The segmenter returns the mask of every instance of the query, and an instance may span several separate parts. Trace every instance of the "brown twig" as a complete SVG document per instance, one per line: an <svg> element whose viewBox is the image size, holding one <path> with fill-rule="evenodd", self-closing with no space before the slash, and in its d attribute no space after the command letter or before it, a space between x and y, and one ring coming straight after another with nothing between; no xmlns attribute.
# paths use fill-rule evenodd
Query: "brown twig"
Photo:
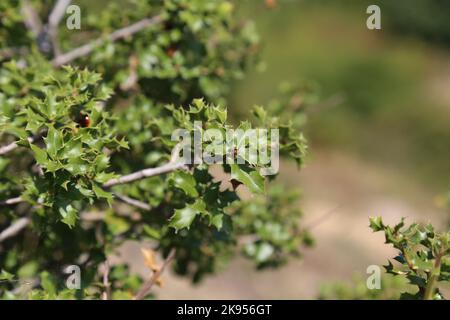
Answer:
<svg viewBox="0 0 450 320"><path fill-rule="evenodd" d="M176 250L175 249L171 249L171 250L160 269L155 271L152 275L150 279L144 283L134 298L134 300L141 300L148 294L152 287L157 281L165 269L175 257Z"/></svg>
<svg viewBox="0 0 450 320"><path fill-rule="evenodd" d="M0 147L0 155L3 155L15 149L19 146L16 141L13 142L7 145ZM42 134L39 134L28 138L29 143L32 143L42 137Z"/></svg>
<svg viewBox="0 0 450 320"><path fill-rule="evenodd" d="M176 162L174 163L170 162L159 167L153 168L149 168L145 169L126 175L116 178L111 179L102 186L105 188L109 188L116 185L129 183L146 178L155 176L174 171L180 169L185 168L185 164L181 162Z"/></svg>
<svg viewBox="0 0 450 320"><path fill-rule="evenodd" d="M143 169L134 173L117 178L111 179L102 186L107 189L113 186L133 182L142 179L159 175L177 170L186 168L185 164L180 162L174 163L170 162L159 167ZM120 196L118 199L130 204L132 204L146 210L150 209L149 205L141 202L137 203L140 201L124 196ZM20 197L15 197L0 202L0 206L17 204L25 201Z"/></svg>
<svg viewBox="0 0 450 320"><path fill-rule="evenodd" d="M62 54L55 58L52 62L53 66L58 67L62 65L66 64L76 59L87 55L95 49L100 46L109 41L113 42L127 37L132 35L137 32L141 30L159 23L163 21L162 15L158 15L151 18L147 18L139 21L126 27L119 29L108 35L99 39L94 40L91 42L81 46L66 53Z"/></svg>
<svg viewBox="0 0 450 320"><path fill-rule="evenodd" d="M20 203L24 201L21 197L14 197L16 198L12 198L2 201L0 201L0 206L8 205L12 205Z"/></svg>
<svg viewBox="0 0 450 320"><path fill-rule="evenodd" d="M58 0L51 12L48 19L48 23L50 28L54 28L58 26L65 13L66 9L69 5L71 1L72 0Z"/></svg>
<svg viewBox="0 0 450 320"><path fill-rule="evenodd" d="M172 151L171 158L169 162L159 167L153 168L149 168L145 169L117 178L113 178L106 182L102 187L107 188L120 184L128 183L145 178L151 177L170 172L180 169L187 169L187 168L183 161L179 161L179 153L182 147L182 144L177 144Z"/></svg>
<svg viewBox="0 0 450 320"><path fill-rule="evenodd" d="M70 4L71 0L58 0L50 14L48 20L48 32L50 36L52 44L53 49L54 57L58 57L61 54L59 45L58 36L58 26L65 13L66 8Z"/></svg>
<svg viewBox="0 0 450 320"><path fill-rule="evenodd" d="M142 179L155 176L174 171L181 169L186 170L187 168L183 161L178 161L179 157L179 153L181 149L181 144L177 144L174 148L172 152L171 158L169 162L159 167L151 168L144 169L121 177L111 179L103 184L103 188L107 189L116 185L128 183L136 181ZM146 210L151 210L148 204L139 201L128 197L120 195L118 199ZM24 201L21 197L17 197L1 201L0 202L0 206L9 205L20 203Z"/></svg>
<svg viewBox="0 0 450 320"><path fill-rule="evenodd" d="M114 196L121 201L125 203L144 210L149 211L151 210L151 206L149 204L130 197L128 197L128 196L116 193L113 193Z"/></svg>
<svg viewBox="0 0 450 320"><path fill-rule="evenodd" d="M12 224L7 228L0 233L0 243L6 239L14 236L24 229L31 221L30 217L25 217L19 219ZM114 193L114 196L118 199L128 204L147 211L151 211L151 206L146 203L129 197L121 194ZM24 200L20 197L16 197L0 202L0 206L5 205L11 205L23 202ZM98 215L96 216L87 216L82 220L92 221L103 220L105 215Z"/></svg>
<svg viewBox="0 0 450 320"><path fill-rule="evenodd" d="M28 217L23 217L19 219L18 219L7 228L0 233L0 243L6 239L11 237L17 234L22 230L27 227L27 226L31 221L32 220Z"/></svg>
<svg viewBox="0 0 450 320"><path fill-rule="evenodd" d="M339 205L328 211L327 211L316 219L309 223L305 224L304 229L308 229L310 230L318 226L329 219L332 216L336 213L337 213L339 209L346 205L347 204L341 204Z"/></svg>
<svg viewBox="0 0 450 320"><path fill-rule="evenodd" d="M42 23L38 15L30 3L29 0L22 0L21 12L24 18L24 22L26 26L34 35L36 37L39 35L43 27L42 28Z"/></svg>
<svg viewBox="0 0 450 320"><path fill-rule="evenodd" d="M28 48L24 46L20 47L15 47L5 48L0 50L0 59L7 59L11 58L15 55L26 55L24 54L28 53Z"/></svg>
<svg viewBox="0 0 450 320"><path fill-rule="evenodd" d="M104 291L102 294L102 300L110 300L111 296L110 288L109 277L110 268L108 260L106 260L103 265L104 270L103 271L103 281Z"/></svg>

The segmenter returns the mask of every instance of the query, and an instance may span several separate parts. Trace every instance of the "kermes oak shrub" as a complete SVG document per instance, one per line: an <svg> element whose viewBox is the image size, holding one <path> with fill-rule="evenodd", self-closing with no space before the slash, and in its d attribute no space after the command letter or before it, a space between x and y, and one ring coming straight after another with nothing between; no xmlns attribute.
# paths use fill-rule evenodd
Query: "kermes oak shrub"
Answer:
<svg viewBox="0 0 450 320"><path fill-rule="evenodd" d="M190 136L201 135L200 148L204 150L217 144L209 129L223 135L231 129L279 129L279 140L265 144L277 144L281 155L295 160L300 166L306 154L306 142L299 130L307 117L303 111L317 99L312 86L295 87L283 86L281 97L270 102L266 108L257 105L251 109L251 118L240 122L229 120L226 99L231 81L242 78L247 67L258 62L259 39L251 21L242 21L236 13L237 2L218 0L151 0L108 1L108 5L96 12L81 7L81 30L68 30L63 22L67 1L1 0L0 8L0 297L6 299L142 299L148 297L152 286L162 284L161 273L170 265L177 274L187 276L195 282L222 267L233 254L240 251L260 268L280 266L289 256L298 256L301 245L312 245L311 237L301 225L296 194L273 184L277 175L263 176L260 164L242 155L239 149L227 149L215 154L222 158L231 153L238 163L209 166L206 162L180 163L181 151L195 154L196 147L181 150L179 142L172 139L175 130L182 129ZM384 225L380 219L372 219L371 226L376 231L385 231L387 241L402 253L395 259L401 263L401 269L388 265L388 273L406 276L419 290L406 298L442 298L438 285L440 281L448 281L448 234L438 234L429 226L414 225L403 231L403 222L393 228ZM128 239L148 244L142 250L145 264L153 273L147 280L131 273L126 263L109 264L108 260ZM245 138L240 145L244 150L251 147ZM156 258L156 251L166 259L161 263Z"/></svg>
<svg viewBox="0 0 450 320"><path fill-rule="evenodd" d="M2 0L0 6L0 222L0 296L9 299L133 298L140 299L146 297L152 285L161 283L159 276L169 263L177 273L198 281L206 274L213 272L238 250L254 261L258 268L280 265L289 255L298 255L299 246L312 244L309 235L299 224L296 196L272 184L275 176L261 176L259 165L248 158L237 164L221 164L218 176L207 163L180 164L179 143L170 138L176 129L205 134L207 129L215 129L223 134L230 128L246 130L252 128L279 129L279 153L302 164L306 149L305 140L298 130L304 121L303 108L315 98L308 88L288 89L286 95L295 95L301 103L286 106L292 99L285 97L271 103L269 108L254 107L251 119L238 123L229 121L225 106L230 80L241 79L247 66L256 63L259 41L251 21L241 21L235 14L237 2L200 0L130 1L111 2L98 13L81 7L81 30L68 30L62 21L68 1L32 1ZM151 243L154 250L143 249L146 264L154 273L149 280L130 273L127 264L108 265L107 259L127 240ZM62 271L66 266L76 266L78 273L68 275ZM167 259L163 264L155 263L155 250ZM203 149L215 142L207 137L200 142ZM245 140L241 146L249 147Z"/></svg>
<svg viewBox="0 0 450 320"><path fill-rule="evenodd" d="M415 286L418 289L413 294L406 292L401 295L400 299L442 299L444 298L439 290L439 283L450 282L450 249L449 245L450 235L450 231L440 233L436 231L431 224L423 225L414 223L406 227L403 219L393 227L384 224L380 217L374 217L370 219L370 227L375 232L384 232L387 245L390 244L400 252L394 259L397 262L395 266L390 260L385 268L387 273L392 275L406 278L410 284Z"/></svg>
<svg viewBox="0 0 450 320"><path fill-rule="evenodd" d="M367 285L367 279L357 274L351 283L337 282L323 284L320 289L319 299L360 299L364 300L387 299L391 300L404 299L408 300L427 299L443 300L444 296L440 289L448 289L450 270L449 231L441 233L435 231L432 225L423 225L415 223L405 227L404 220L392 227L384 224L381 217L372 217L370 221L370 227L375 232L384 232L386 244L390 244L399 251L397 256L385 266L386 273L381 276L380 287L371 289Z"/></svg>

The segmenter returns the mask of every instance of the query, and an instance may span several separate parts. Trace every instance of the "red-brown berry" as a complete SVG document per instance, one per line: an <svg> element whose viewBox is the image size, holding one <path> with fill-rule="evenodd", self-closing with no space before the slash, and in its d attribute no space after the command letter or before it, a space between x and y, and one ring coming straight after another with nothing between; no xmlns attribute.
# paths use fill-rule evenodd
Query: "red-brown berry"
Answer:
<svg viewBox="0 0 450 320"><path fill-rule="evenodd" d="M81 114L80 118L78 122L81 127L89 127L91 123L90 118L87 114Z"/></svg>

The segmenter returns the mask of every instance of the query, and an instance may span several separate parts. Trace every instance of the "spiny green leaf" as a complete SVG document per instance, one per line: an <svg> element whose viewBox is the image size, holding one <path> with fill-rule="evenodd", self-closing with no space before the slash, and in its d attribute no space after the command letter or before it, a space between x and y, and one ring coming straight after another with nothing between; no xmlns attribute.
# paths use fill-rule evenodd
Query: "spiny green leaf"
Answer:
<svg viewBox="0 0 450 320"><path fill-rule="evenodd" d="M384 224L383 226L382 218L378 216L379 217L371 217L369 218L370 224L370 228L375 232L377 232L383 230Z"/></svg>
<svg viewBox="0 0 450 320"><path fill-rule="evenodd" d="M177 231L184 228L189 228L198 213L205 213L206 208L205 204L202 200L198 200L192 204L187 204L185 208L180 209L176 209L174 215L170 219L169 226L173 227Z"/></svg>
<svg viewBox="0 0 450 320"><path fill-rule="evenodd" d="M93 183L92 185L92 189L94 192L97 198L104 198L108 200L108 203L111 199L112 201L112 195L110 192L106 191L100 186L96 185L98 184Z"/></svg>
<svg viewBox="0 0 450 320"><path fill-rule="evenodd" d="M78 212L71 204L67 204L67 205L59 207L59 212L62 217L62 221L70 227L74 226L78 217Z"/></svg>
<svg viewBox="0 0 450 320"><path fill-rule="evenodd" d="M30 144L30 148L31 148L35 157L37 163L40 165L45 167L47 165L48 161L48 156L45 150L42 149L33 144Z"/></svg>
<svg viewBox="0 0 450 320"><path fill-rule="evenodd" d="M45 143L46 143L47 153L54 159L58 151L62 148L63 144L63 139L62 134L60 130L56 130L53 126L50 126L48 130L47 135L44 139Z"/></svg>
<svg viewBox="0 0 450 320"><path fill-rule="evenodd" d="M154 239L155 239L159 240L161 237L161 233L157 230L148 225L144 225L143 230L144 228L145 233L150 237Z"/></svg>
<svg viewBox="0 0 450 320"><path fill-rule="evenodd" d="M42 288L44 289L46 293L52 297L56 294L56 288L53 282L52 281L50 274L46 271L45 271L40 274L41 284Z"/></svg>
<svg viewBox="0 0 450 320"><path fill-rule="evenodd" d="M199 195L195 187L197 185L193 176L185 172L181 171L177 171L172 174L171 179L174 183L175 187L182 189L188 196L192 197L196 197Z"/></svg>
<svg viewBox="0 0 450 320"><path fill-rule="evenodd" d="M8 281L13 279L14 277L14 275L2 269L0 273L0 281Z"/></svg>
<svg viewBox="0 0 450 320"><path fill-rule="evenodd" d="M264 193L264 179L257 170L255 170L249 173L240 168L240 166L236 164L231 164L231 178L241 182L253 193Z"/></svg>

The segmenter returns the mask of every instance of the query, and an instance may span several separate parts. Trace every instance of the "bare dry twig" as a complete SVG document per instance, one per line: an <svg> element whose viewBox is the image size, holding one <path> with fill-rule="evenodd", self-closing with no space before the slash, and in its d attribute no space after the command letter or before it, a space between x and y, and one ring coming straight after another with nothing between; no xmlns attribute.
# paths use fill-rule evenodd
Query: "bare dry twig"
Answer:
<svg viewBox="0 0 450 320"><path fill-rule="evenodd" d="M149 211L151 210L151 206L147 203L143 202L133 198L129 197L128 196L116 193L113 193L116 198L125 203L129 204L133 206L144 210Z"/></svg>
<svg viewBox="0 0 450 320"><path fill-rule="evenodd" d="M147 18L139 21L126 27L119 29L108 35L99 39L94 40L91 42L81 46L66 53L62 54L55 58L52 62L53 66L58 67L62 65L66 64L76 59L87 55L95 49L100 46L109 41L113 42L130 36L139 31L150 26L157 24L163 21L162 16L158 15L151 18Z"/></svg>
<svg viewBox="0 0 450 320"><path fill-rule="evenodd" d="M116 178L111 179L103 184L103 188L107 189L111 187L116 185L130 183L142 179L155 176L174 171L181 169L185 170L188 168L183 161L179 161L179 152L181 149L181 145L177 144L174 148L172 152L171 158L169 162L158 167L152 168L148 168L126 175ZM116 194L117 198L124 202L146 210L150 210L150 206L147 204L131 198L126 196ZM20 203L24 201L21 197L15 197L0 202L0 206L11 205Z"/></svg>
<svg viewBox="0 0 450 320"><path fill-rule="evenodd" d="M31 218L25 217L17 220L7 228L0 233L0 243L8 238L13 237L27 227L31 221ZM136 207L147 211L151 210L151 206L144 202L120 194L114 193L115 197L123 202ZM23 202L23 199L20 197L16 197L0 202L0 206L5 205L10 205ZM105 215L99 215L97 216L87 216L86 220L90 221L103 220Z"/></svg>
<svg viewBox="0 0 450 320"><path fill-rule="evenodd" d="M159 167L151 168L144 169L133 173L109 180L102 186L108 188L116 185L129 183L134 181L167 173L180 169L184 168L185 164L181 162L174 163L170 162Z"/></svg>
<svg viewBox="0 0 450 320"><path fill-rule="evenodd" d="M152 287L157 281L158 279L164 271L165 269L175 257L176 250L175 249L171 249L171 250L160 269L155 271L152 275L151 278L144 283L136 295L135 294L134 300L141 300L148 294Z"/></svg>
<svg viewBox="0 0 450 320"><path fill-rule="evenodd" d="M19 146L16 141L13 142L7 145L0 147L0 155L3 155L15 149ZM37 135L28 138L29 143L32 143L42 137L41 133Z"/></svg>
<svg viewBox="0 0 450 320"><path fill-rule="evenodd" d="M43 27L42 28L42 23L38 15L30 3L29 0L22 0L21 12L24 17L24 22L26 26L34 35L36 37L39 35Z"/></svg>
<svg viewBox="0 0 450 320"><path fill-rule="evenodd" d="M59 45L58 36L58 26L65 13L66 8L70 4L71 0L58 0L50 14L48 20L48 32L50 36L53 48L54 57L58 57L61 54Z"/></svg>
<svg viewBox="0 0 450 320"><path fill-rule="evenodd" d="M104 291L102 294L102 300L110 300L111 296L110 288L109 277L110 268L108 260L106 260L103 265L104 270L103 271L103 281Z"/></svg>
<svg viewBox="0 0 450 320"><path fill-rule="evenodd" d="M50 14L48 19L48 23L50 27L50 28L58 26L65 13L66 8L68 7L71 2L71 0L58 0Z"/></svg>
<svg viewBox="0 0 450 320"><path fill-rule="evenodd" d="M32 220L28 217L24 217L17 220L7 228L0 233L0 243L6 239L15 235L25 228L31 221Z"/></svg>
<svg viewBox="0 0 450 320"><path fill-rule="evenodd" d="M13 47L5 48L0 50L0 59L7 59L11 58L16 55L23 55L27 53L28 53L28 48L24 46L20 46L22 47Z"/></svg>
<svg viewBox="0 0 450 320"><path fill-rule="evenodd" d="M169 162L159 167L151 168L144 169L118 178L113 178L106 182L102 187L107 188L120 184L128 183L145 178L151 177L174 171L180 169L188 169L183 161L179 161L179 153L182 147L182 144L177 144L172 151L171 158Z"/></svg>
<svg viewBox="0 0 450 320"><path fill-rule="evenodd" d="M16 198L12 198L2 201L0 201L0 206L9 205L17 204L23 202L23 199L20 197L14 197Z"/></svg>

